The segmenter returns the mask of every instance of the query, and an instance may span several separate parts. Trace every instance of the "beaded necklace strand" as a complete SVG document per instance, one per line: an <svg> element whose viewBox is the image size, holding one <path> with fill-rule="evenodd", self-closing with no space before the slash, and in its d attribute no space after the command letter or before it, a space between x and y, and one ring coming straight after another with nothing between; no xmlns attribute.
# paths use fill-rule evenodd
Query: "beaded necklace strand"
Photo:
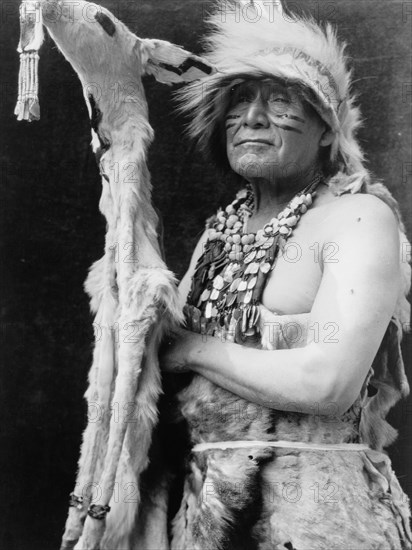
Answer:
<svg viewBox="0 0 412 550"><path fill-rule="evenodd" d="M227 340L234 341L238 339L254 338L258 336L259 305L268 273L274 268L275 260L302 216L312 204L316 189L323 180L321 174L317 174L310 184L295 196L281 212L256 233L247 233L247 221L253 213L254 199L251 187L241 190L232 203L228 205L224 211L220 210L210 230L203 254L199 259L195 269L185 311L189 329L204 334L216 335L223 334Z"/></svg>

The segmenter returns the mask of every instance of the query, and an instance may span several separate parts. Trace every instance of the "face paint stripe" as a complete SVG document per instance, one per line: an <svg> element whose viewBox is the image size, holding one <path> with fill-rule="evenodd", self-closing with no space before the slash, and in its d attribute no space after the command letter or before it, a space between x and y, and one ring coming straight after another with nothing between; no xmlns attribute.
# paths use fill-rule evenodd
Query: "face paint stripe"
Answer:
<svg viewBox="0 0 412 550"><path fill-rule="evenodd" d="M282 129L289 131L297 132L297 133L301 134L304 133L300 130L296 128L289 126L285 124L282 124L274 122L274 125Z"/></svg>
<svg viewBox="0 0 412 550"><path fill-rule="evenodd" d="M289 114L285 114L287 115L283 115L286 117L299 122L305 124L306 122L305 120L295 115Z"/></svg>

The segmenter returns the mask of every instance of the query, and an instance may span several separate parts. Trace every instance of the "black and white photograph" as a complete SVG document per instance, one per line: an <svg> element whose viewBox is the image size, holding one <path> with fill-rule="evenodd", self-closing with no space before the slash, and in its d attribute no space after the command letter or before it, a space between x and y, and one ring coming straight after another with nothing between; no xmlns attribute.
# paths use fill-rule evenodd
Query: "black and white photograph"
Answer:
<svg viewBox="0 0 412 550"><path fill-rule="evenodd" d="M412 484L412 339L411 330L412 150L412 2L396 0L57 0L0 0L0 46L1 338L0 549L13 550L412 550L411 512Z"/></svg>

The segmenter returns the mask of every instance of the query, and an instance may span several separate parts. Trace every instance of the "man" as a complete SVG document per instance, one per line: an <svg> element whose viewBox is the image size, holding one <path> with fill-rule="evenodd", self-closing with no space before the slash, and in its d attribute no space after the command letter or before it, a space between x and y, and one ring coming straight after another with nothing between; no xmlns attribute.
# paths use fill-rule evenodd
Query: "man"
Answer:
<svg viewBox="0 0 412 550"><path fill-rule="evenodd" d="M268 548L327 549L411 548L409 508L382 448L395 439L384 418L388 408L408 389L399 352L399 323L408 315L400 254L400 227L390 194L381 186L371 185L354 135L360 116L350 96L350 77L343 52L332 29L278 11L266 12L263 4L254 2L236 20L223 11L212 18L214 31L208 39L209 57L219 71L183 92L185 109L194 111L191 133L205 144L217 163L231 170L249 185L209 226L196 247L188 271L180 285L182 305L186 304L187 328L178 332L163 356L164 371L195 373L191 383L179 395L181 410L188 423L193 448L181 506L174 522L173 548Z"/></svg>

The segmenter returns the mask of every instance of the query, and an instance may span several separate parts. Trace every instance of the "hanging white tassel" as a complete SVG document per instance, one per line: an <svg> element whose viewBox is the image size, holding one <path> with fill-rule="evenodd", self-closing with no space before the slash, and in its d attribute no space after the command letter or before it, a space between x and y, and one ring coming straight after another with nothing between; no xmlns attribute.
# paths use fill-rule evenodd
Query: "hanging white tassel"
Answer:
<svg viewBox="0 0 412 550"><path fill-rule="evenodd" d="M20 7L20 41L17 50L20 54L20 63L17 104L14 112L18 119L31 121L40 119L40 110L38 96L38 64L39 58L38 51L44 39L42 13L40 1L24 0Z"/></svg>

